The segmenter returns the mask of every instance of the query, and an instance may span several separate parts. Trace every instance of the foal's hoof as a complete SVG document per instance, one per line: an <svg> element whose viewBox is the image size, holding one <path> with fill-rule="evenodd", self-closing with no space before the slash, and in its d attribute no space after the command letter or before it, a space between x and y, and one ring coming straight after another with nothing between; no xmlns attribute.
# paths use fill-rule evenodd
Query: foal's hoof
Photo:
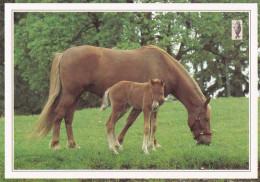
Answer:
<svg viewBox="0 0 260 182"><path fill-rule="evenodd" d="M149 151L145 151L145 153L144 151L145 155L150 155Z"/></svg>
<svg viewBox="0 0 260 182"><path fill-rule="evenodd" d="M152 151L157 151L155 147L152 147Z"/></svg>
<svg viewBox="0 0 260 182"><path fill-rule="evenodd" d="M116 150L112 152L114 152L114 154L118 155L119 154Z"/></svg>
<svg viewBox="0 0 260 182"><path fill-rule="evenodd" d="M116 155L120 154L115 150L117 149L112 150L112 152Z"/></svg>
<svg viewBox="0 0 260 182"><path fill-rule="evenodd" d="M118 138L118 142L121 146L123 142L123 138L118 137L117 140Z"/></svg>
<svg viewBox="0 0 260 182"><path fill-rule="evenodd" d="M149 155L150 154L148 150L143 150L144 154Z"/></svg>
<svg viewBox="0 0 260 182"><path fill-rule="evenodd" d="M123 146L121 145L119 145L115 147L119 148L118 149L122 151L123 150Z"/></svg>
<svg viewBox="0 0 260 182"><path fill-rule="evenodd" d="M158 143L156 143L155 146L156 147L158 148L162 146Z"/></svg>
<svg viewBox="0 0 260 182"><path fill-rule="evenodd" d="M110 149L114 154L118 155L119 154L116 150L115 147L110 147Z"/></svg>

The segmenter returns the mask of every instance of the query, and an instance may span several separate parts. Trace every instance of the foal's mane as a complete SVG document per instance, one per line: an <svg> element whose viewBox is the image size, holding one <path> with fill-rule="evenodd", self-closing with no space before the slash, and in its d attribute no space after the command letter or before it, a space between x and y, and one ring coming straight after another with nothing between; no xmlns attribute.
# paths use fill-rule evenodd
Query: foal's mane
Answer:
<svg viewBox="0 0 260 182"><path fill-rule="evenodd" d="M193 86L193 87L201 98L201 99L205 100L206 99L197 83L194 79L183 66L183 65L180 64L179 61L178 61L171 56L165 51L153 45L147 45L149 46L145 46L145 48L155 49L166 55L170 60L172 60L175 65L179 67L184 74L186 78L188 78L191 82Z"/></svg>

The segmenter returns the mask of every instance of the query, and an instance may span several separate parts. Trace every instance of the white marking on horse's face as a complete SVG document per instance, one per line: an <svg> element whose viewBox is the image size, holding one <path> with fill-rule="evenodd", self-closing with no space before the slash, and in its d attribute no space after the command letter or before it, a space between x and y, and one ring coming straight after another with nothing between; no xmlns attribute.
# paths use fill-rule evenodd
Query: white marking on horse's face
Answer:
<svg viewBox="0 0 260 182"><path fill-rule="evenodd" d="M157 100L153 100L153 102L151 108L153 112L157 111L159 107L159 102Z"/></svg>

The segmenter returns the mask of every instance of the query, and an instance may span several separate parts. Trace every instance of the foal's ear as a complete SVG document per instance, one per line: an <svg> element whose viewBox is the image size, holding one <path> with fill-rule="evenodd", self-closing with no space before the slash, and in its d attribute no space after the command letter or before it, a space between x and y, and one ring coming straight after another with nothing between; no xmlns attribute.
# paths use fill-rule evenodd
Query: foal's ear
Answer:
<svg viewBox="0 0 260 182"><path fill-rule="evenodd" d="M165 84L164 80L161 79L161 85L164 86Z"/></svg>
<svg viewBox="0 0 260 182"><path fill-rule="evenodd" d="M150 84L153 85L155 84L155 81L153 79L149 79Z"/></svg>
<svg viewBox="0 0 260 182"><path fill-rule="evenodd" d="M209 103L211 99L211 97L210 97L206 99L206 102L205 100L203 104L205 108L206 108Z"/></svg>

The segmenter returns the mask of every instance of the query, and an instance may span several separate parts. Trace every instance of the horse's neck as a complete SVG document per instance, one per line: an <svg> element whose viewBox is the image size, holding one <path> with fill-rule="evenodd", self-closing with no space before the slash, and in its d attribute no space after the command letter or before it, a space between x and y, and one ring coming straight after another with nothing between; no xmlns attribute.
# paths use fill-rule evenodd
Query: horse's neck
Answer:
<svg viewBox="0 0 260 182"><path fill-rule="evenodd" d="M189 114L197 111L197 109L200 105L205 99L205 97L202 93L196 82L190 77L188 77L189 75L185 77L183 78L184 77L179 78L182 79L178 82L178 86L175 93L178 99L186 108Z"/></svg>

